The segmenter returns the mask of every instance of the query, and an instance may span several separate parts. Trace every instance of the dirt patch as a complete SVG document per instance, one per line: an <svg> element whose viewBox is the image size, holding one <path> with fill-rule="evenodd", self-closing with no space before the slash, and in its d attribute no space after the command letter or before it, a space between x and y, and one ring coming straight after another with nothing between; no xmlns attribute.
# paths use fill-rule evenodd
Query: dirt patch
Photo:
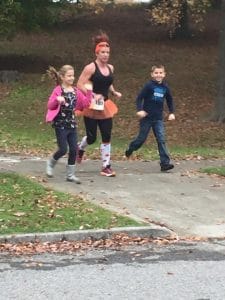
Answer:
<svg viewBox="0 0 225 300"><path fill-rule="evenodd" d="M0 70L16 70L23 73L41 73L45 71L49 65L59 65L63 64L62 58L54 56L50 59L48 57L44 57L32 55L23 55L11 54L9 55L4 55L0 56Z"/></svg>
<svg viewBox="0 0 225 300"><path fill-rule="evenodd" d="M8 95L10 92L10 86L2 83L0 83L0 101L4 100L7 95L8 97Z"/></svg>

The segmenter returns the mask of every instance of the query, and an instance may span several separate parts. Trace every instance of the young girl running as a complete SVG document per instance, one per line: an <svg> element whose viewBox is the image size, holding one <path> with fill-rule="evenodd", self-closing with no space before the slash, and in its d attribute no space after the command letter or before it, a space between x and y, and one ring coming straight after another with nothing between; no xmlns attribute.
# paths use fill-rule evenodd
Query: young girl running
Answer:
<svg viewBox="0 0 225 300"><path fill-rule="evenodd" d="M52 92L51 96L49 98L47 106L48 110L46 116L46 122L52 122L52 125L55 130L56 138L58 146L58 150L53 155L47 162L46 169L46 173L48 177L53 177L53 169L59 159L67 153L67 144L69 147L69 152L68 159L66 180L71 182L80 183L80 179L75 176L75 163L76 159L77 137L77 124L75 119L74 112L76 109L81 111L90 105L92 96L92 89L91 85L86 86L86 96L78 89L74 85L74 68L69 65L63 65L58 72L54 67L50 67L47 72L56 82L57 85Z"/></svg>
<svg viewBox="0 0 225 300"><path fill-rule="evenodd" d="M109 92L117 98L121 98L121 93L115 90L113 83L113 73L114 69L112 65L108 63L110 54L109 37L101 31L100 34L94 37L95 56L96 56L95 61L85 66L78 80L77 86L84 91L86 91L85 85L87 82L91 82L93 86L93 90L95 97L94 101L95 101L94 105L90 108L84 110L84 120L86 131L86 136L84 136L79 145L77 161L81 162L85 149L89 145L93 144L96 140L97 134L97 127L99 127L102 139L102 142L100 147L102 162L102 168L100 174L103 176L111 177L115 176L115 172L112 170L110 161L111 147L111 136L113 121L112 122L113 115L117 112L117 108L113 102L109 98Z"/></svg>

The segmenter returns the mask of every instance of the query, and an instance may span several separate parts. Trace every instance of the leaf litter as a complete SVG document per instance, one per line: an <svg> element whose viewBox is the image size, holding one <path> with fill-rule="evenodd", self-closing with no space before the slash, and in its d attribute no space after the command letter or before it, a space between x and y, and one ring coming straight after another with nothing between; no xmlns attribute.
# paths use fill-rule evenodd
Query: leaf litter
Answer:
<svg viewBox="0 0 225 300"><path fill-rule="evenodd" d="M85 240L79 241L72 241L66 240L55 242L41 242L37 241L33 242L9 243L0 243L0 253L7 253L11 255L17 256L26 255L32 255L44 253L68 253L68 254L80 251L85 251L97 249L120 249L127 246L139 246L149 244L151 243L160 246L165 246L177 243L182 241L185 242L198 242L207 241L210 239L199 237L186 237L180 238L176 236L173 237L163 238L139 237L141 236L132 237L124 233L112 235L112 238L103 239L95 240L90 238ZM142 256L138 252L134 251L129 253L135 257Z"/></svg>

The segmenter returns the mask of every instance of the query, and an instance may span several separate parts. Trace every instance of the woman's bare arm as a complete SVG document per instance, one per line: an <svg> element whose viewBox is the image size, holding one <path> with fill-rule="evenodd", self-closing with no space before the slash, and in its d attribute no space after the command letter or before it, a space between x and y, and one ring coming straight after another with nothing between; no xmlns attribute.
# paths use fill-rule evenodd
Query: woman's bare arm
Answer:
<svg viewBox="0 0 225 300"><path fill-rule="evenodd" d="M81 90L86 93L87 91L86 87L85 89L85 84L87 84L90 79L90 78L93 74L95 70L95 66L94 63L89 63L91 64L86 65L83 70L79 78L77 83L77 87Z"/></svg>

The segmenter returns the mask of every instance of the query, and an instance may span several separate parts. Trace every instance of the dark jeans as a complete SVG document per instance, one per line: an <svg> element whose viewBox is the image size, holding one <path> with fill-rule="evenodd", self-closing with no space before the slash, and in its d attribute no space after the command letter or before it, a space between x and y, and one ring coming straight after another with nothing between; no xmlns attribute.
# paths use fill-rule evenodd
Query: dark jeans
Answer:
<svg viewBox="0 0 225 300"><path fill-rule="evenodd" d="M130 143L129 148L132 151L138 150L143 144L146 140L151 128L152 128L155 137L157 142L159 155L160 157L160 165L165 165L170 163L170 158L165 144L165 140L164 125L162 120L156 120L154 121L146 117L140 120L140 127L139 132L136 138Z"/></svg>
<svg viewBox="0 0 225 300"><path fill-rule="evenodd" d="M68 128L70 129L64 128L65 129L59 128L55 128L56 137L58 146L58 150L54 153L53 157L56 161L67 153L67 145L69 145L69 152L68 161L68 165L74 165L76 160L76 156L77 138L77 132L76 128Z"/></svg>
<svg viewBox="0 0 225 300"><path fill-rule="evenodd" d="M96 141L97 135L97 127L99 127L103 143L109 143L111 140L112 124L113 126L112 118L104 119L99 120L86 117L84 117L84 121L86 130L87 140L88 145L92 144Z"/></svg>

